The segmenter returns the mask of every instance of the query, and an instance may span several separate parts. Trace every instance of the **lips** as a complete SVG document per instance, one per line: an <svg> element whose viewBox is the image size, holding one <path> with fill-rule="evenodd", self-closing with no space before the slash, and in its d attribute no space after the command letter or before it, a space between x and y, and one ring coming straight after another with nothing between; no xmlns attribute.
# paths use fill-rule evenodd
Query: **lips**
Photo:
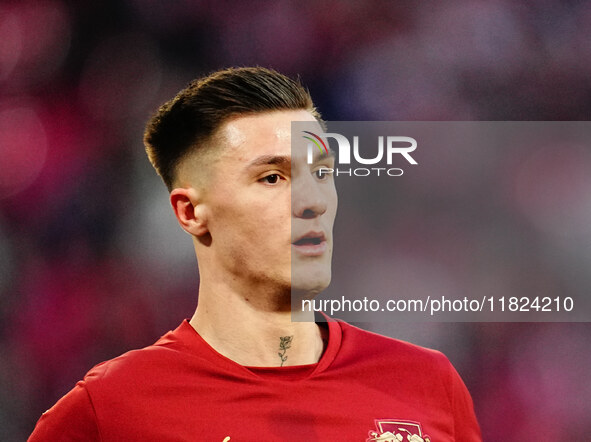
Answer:
<svg viewBox="0 0 591 442"><path fill-rule="evenodd" d="M327 245L326 238L323 232L311 231L301 236L292 243L293 248L299 253L306 256L318 256L323 254L327 249Z"/></svg>

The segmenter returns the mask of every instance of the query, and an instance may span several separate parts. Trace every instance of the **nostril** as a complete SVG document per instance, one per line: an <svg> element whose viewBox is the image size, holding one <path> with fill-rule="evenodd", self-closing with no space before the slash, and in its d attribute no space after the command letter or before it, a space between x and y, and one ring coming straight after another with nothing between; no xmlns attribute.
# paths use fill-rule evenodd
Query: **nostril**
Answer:
<svg viewBox="0 0 591 442"><path fill-rule="evenodd" d="M301 217L301 218L308 219L313 218L317 216L317 214L314 210L310 209L306 209L302 212Z"/></svg>

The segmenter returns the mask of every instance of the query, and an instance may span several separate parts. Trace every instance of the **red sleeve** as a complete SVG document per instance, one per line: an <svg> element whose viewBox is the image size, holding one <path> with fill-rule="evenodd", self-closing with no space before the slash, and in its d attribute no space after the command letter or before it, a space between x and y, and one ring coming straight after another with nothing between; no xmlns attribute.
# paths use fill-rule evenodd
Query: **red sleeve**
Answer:
<svg viewBox="0 0 591 442"><path fill-rule="evenodd" d="M481 442L482 438L479 426L474 411L472 399L464 383L454 367L450 364L452 375L452 403L454 418L454 433L456 442Z"/></svg>
<svg viewBox="0 0 591 442"><path fill-rule="evenodd" d="M38 421L34 430L28 440L29 442L46 441L81 441L92 442L101 440L94 410L91 400L86 389L84 381L80 381L71 391L64 396L50 409L44 413Z"/></svg>

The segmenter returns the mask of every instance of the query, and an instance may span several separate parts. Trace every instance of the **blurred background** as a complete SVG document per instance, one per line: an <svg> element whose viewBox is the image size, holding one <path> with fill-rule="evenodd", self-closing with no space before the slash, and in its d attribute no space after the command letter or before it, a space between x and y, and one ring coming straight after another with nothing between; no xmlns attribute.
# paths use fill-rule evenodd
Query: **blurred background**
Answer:
<svg viewBox="0 0 591 442"><path fill-rule="evenodd" d="M512 2L507 0L437 2L324 0L312 2L281 1L267 2L118 0L91 2L25 0L0 2L0 440L24 441L40 415L73 386L94 364L133 348L148 345L192 313L196 305L198 277L191 242L181 231L168 207L167 192L144 156L142 141L143 126L152 112L194 78L219 68L237 65L262 65L301 77L327 120L590 120L591 108L591 2L579 1ZM484 184L469 167L441 169L428 180L396 194L396 207L408 208L391 214L398 233L388 245L407 275L439 275L420 286L421 277L407 279L422 289L435 282L453 280L459 287L508 287L533 296L540 291L560 294L567 286L589 287L591 257L590 206L591 149L587 146L528 148L486 184L496 183L501 204L491 206L470 196L470 189ZM591 431L591 328L588 323L449 323L410 324L380 323L364 327L446 352L471 390L485 440L587 440ZM438 241L416 243L427 232Z"/></svg>

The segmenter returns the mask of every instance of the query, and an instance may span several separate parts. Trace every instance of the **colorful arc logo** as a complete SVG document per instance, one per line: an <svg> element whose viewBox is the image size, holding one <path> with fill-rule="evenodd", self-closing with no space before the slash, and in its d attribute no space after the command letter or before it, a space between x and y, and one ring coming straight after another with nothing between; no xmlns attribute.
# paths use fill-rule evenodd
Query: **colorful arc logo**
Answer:
<svg viewBox="0 0 591 442"><path fill-rule="evenodd" d="M322 154L323 150L320 144L323 146L325 154L329 154L328 149L326 145L322 139L317 135L311 132L307 131L302 131L305 133L310 135L315 138L312 138L304 135L303 138L313 142L319 149Z"/></svg>

